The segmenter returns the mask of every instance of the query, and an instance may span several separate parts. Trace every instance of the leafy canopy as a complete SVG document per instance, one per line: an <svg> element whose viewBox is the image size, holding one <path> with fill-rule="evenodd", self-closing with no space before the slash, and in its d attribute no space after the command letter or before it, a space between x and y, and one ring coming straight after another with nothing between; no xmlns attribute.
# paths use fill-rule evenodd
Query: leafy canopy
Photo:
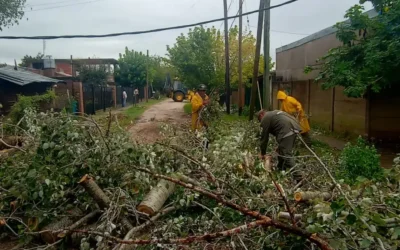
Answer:
<svg viewBox="0 0 400 250"><path fill-rule="evenodd" d="M347 11L345 16L351 22L345 23L339 23L334 26L338 29L337 37L344 45L330 50L322 59L322 63L321 70L316 80L324 79L323 88L331 88L335 86L343 86L345 94L350 97L362 97L369 87L373 92L378 92L394 83L398 80L398 73L400 69L400 26L397 25L400 21L400 1L380 1L372 1L374 5L377 9L384 8L384 11L377 17L370 19L367 15L363 13L364 8L359 5L355 5Z"/></svg>
<svg viewBox="0 0 400 250"><path fill-rule="evenodd" d="M116 82L123 86L130 86L135 85L141 87L146 86L146 68L147 56L141 52L130 50L126 46L125 53L119 55L119 66L115 72Z"/></svg>
<svg viewBox="0 0 400 250"><path fill-rule="evenodd" d="M167 47L167 60L176 70L179 77L190 88L196 87L200 84L206 84L211 88L216 87L220 87L224 85L225 64L224 45L224 38L220 31L214 27L210 28L200 26L189 30L187 35L182 34L176 39L176 43L171 47ZM255 51L255 47L256 39L250 31L245 31L243 37L243 48L242 52L243 62L243 77L244 81L251 78L253 70ZM231 83L234 88L238 83L238 56L239 52L238 39L238 27L232 27L229 32L229 51ZM261 58L259 72L263 74L263 58Z"/></svg>
<svg viewBox="0 0 400 250"><path fill-rule="evenodd" d="M2 27L7 27L15 25L13 24L18 24L18 20L22 18L24 14L24 10L23 10L25 6L26 0L0 0L0 31L2 31Z"/></svg>
<svg viewBox="0 0 400 250"><path fill-rule="evenodd" d="M79 76L80 80L84 83L94 84L101 85L105 85L107 82L107 78L109 74L105 65L80 65L78 66Z"/></svg>
<svg viewBox="0 0 400 250"><path fill-rule="evenodd" d="M30 67L32 63L41 62L45 55L39 52L35 57L29 55L25 55L22 59L20 64L18 65L21 67Z"/></svg>

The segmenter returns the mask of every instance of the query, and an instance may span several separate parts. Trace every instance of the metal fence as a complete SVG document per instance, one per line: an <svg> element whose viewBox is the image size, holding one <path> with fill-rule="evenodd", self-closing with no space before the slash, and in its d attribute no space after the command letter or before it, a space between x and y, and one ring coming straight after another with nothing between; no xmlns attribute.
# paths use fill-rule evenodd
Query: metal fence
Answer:
<svg viewBox="0 0 400 250"><path fill-rule="evenodd" d="M85 113L90 115L94 114L98 110L104 110L105 112L106 108L114 107L113 106L113 92L112 87L98 85L88 84L83 84L83 95L84 107Z"/></svg>

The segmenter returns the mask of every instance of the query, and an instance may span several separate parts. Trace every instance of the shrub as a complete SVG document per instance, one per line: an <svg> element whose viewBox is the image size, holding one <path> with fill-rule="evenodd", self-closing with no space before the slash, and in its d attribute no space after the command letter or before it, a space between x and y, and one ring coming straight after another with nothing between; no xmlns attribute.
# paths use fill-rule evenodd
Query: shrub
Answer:
<svg viewBox="0 0 400 250"><path fill-rule="evenodd" d="M347 181L353 182L359 177L363 177L369 179L380 179L383 174L383 170L380 165L380 156L376 149L373 145L369 145L366 141L359 137L354 145L350 143L347 144L341 153L339 161L341 172L342 177Z"/></svg>
<svg viewBox="0 0 400 250"><path fill-rule="evenodd" d="M18 95L18 100L12 107L9 116L14 123L16 123L20 120L21 120L25 113L24 114L25 109L30 108L36 111L39 109L41 104L49 103L56 98L54 91L50 90L49 90L44 94L40 95L28 96Z"/></svg>

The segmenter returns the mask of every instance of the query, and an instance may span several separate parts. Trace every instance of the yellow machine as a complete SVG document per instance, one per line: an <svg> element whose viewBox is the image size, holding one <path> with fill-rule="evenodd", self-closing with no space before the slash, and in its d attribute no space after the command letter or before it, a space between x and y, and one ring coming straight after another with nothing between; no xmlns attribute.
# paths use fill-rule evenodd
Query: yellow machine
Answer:
<svg viewBox="0 0 400 250"><path fill-rule="evenodd" d="M176 102L183 102L185 99L190 101L192 97L193 95L194 97L195 92L185 87L183 83L177 80L175 80L173 84L173 86L170 92L170 98L171 98Z"/></svg>

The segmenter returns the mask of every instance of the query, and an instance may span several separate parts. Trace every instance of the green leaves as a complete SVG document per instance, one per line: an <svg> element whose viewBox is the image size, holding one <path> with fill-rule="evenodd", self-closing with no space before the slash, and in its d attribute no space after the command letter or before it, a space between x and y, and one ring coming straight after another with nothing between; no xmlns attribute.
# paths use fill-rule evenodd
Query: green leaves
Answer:
<svg viewBox="0 0 400 250"><path fill-rule="evenodd" d="M338 30L336 36L344 45L332 49L321 59L322 63L317 80L323 80L322 86L325 88L331 88L337 86L343 86L345 94L350 97L363 97L369 88L374 92L378 92L394 83L398 82L398 73L400 69L400 44L399 46L400 34L398 31L398 23L400 19L400 1L375 0L377 1L371 1L381 14L377 17L369 18L368 15L363 13L364 9L361 5L355 5L347 11L345 17L349 19L349 22L342 22L335 25ZM311 66L307 66L306 70L309 71Z"/></svg>
<svg viewBox="0 0 400 250"><path fill-rule="evenodd" d="M350 183L356 181L359 177L363 177L369 179L380 179L383 175L383 170L380 166L380 156L377 151L373 145L369 145L360 137L357 141L355 145L347 144L341 153L339 163L340 161L341 176L346 179Z"/></svg>
<svg viewBox="0 0 400 250"><path fill-rule="evenodd" d="M23 17L26 0L0 0L0 31L2 31L2 28L11 26L15 24L18 24L18 20L19 20Z"/></svg>

